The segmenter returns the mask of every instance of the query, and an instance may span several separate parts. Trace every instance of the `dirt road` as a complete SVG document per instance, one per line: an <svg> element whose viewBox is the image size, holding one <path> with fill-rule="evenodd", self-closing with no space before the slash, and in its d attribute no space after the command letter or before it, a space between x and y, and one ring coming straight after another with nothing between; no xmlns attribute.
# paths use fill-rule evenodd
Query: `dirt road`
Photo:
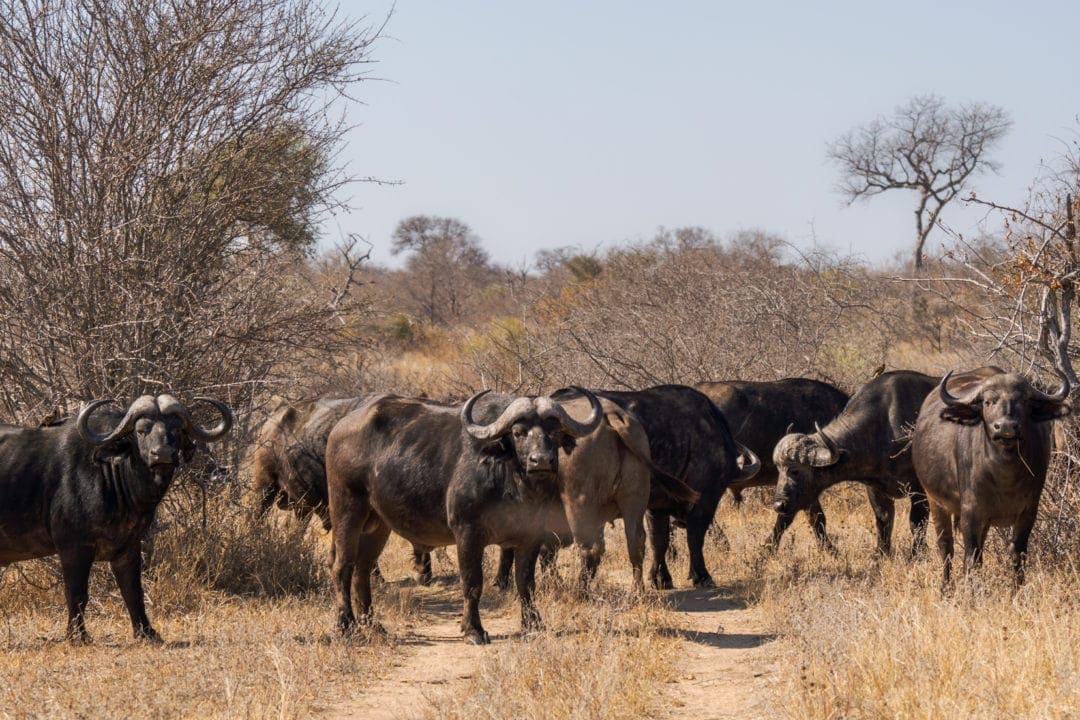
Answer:
<svg viewBox="0 0 1080 720"><path fill-rule="evenodd" d="M660 689L666 704L655 712L657 718L692 718L696 720L772 717L770 685L776 674L769 646L774 640L760 611L753 610L724 589L710 590L683 589L665 594L677 622L674 632L681 638L680 664L674 680ZM460 603L456 583L450 583L427 593L422 603L422 618L404 632L398 631L398 652L394 661L358 700L334 708L325 717L376 720L399 720L423 716L430 708L464 690L486 648L463 644L459 631ZM485 614L484 622L494 642L512 642L519 628L516 610Z"/></svg>

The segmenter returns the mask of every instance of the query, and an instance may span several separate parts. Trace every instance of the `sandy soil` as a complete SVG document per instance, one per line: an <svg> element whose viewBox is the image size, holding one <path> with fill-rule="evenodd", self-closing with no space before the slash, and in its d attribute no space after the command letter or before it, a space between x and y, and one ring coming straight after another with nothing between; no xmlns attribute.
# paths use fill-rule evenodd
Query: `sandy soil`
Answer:
<svg viewBox="0 0 1080 720"><path fill-rule="evenodd" d="M765 718L776 716L768 705L775 668L769 646L775 639L760 612L746 606L730 592L721 589L711 590L681 589L665 594L680 624L671 630L681 638L684 650L674 681L662 689L667 704L656 715L661 718L692 718L696 720ZM421 619L397 635L399 653L395 659L358 699L333 709L327 718L364 718L368 720L397 720L420 717L426 709L454 695L472 676L485 649L462 643L459 627L461 605L457 585L452 582L425 592ZM494 642L507 642L519 631L516 608L509 612L484 614L484 623Z"/></svg>

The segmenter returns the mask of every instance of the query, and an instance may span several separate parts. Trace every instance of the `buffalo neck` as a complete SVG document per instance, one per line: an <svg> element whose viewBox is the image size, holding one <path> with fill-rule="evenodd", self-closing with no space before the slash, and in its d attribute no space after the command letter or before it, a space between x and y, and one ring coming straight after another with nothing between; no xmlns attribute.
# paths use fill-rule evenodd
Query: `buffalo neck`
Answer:
<svg viewBox="0 0 1080 720"><path fill-rule="evenodd" d="M118 510L135 514L142 514L154 510L163 498L171 483L174 472L172 468L165 470L153 470L131 456L126 454L111 457L98 462L104 481L104 486Z"/></svg>

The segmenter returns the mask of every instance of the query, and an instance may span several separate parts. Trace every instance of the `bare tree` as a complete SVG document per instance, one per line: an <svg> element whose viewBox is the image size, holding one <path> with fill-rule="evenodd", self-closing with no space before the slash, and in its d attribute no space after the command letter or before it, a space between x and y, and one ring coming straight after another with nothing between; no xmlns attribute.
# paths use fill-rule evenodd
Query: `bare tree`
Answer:
<svg viewBox="0 0 1080 720"><path fill-rule="evenodd" d="M408 253L406 289L419 311L430 323L444 325L461 318L472 293L494 279L489 257L467 224L454 218L420 215L401 220L393 234L392 254Z"/></svg>
<svg viewBox="0 0 1080 720"><path fill-rule="evenodd" d="M914 265L917 272L924 268L924 246L944 207L966 188L972 176L984 171L997 171L1000 167L987 154L1011 127L1011 120L1001 107L979 103L966 104L953 108L947 107L943 99L934 95L914 96L890 116L881 116L844 134L828 146L826 155L840 167L841 177L838 187L849 203L869 198L889 190L904 189L916 191L918 198L915 212L916 236L914 248Z"/></svg>
<svg viewBox="0 0 1080 720"><path fill-rule="evenodd" d="M96 396L128 396L146 391L209 389L241 406L294 352L325 342L331 316L344 308L339 289L328 289L305 262L319 214L335 204L334 193L347 179L331 162L345 127L336 119L338 100L362 74L379 30L339 21L311 0L226 0L210 3L187 0L62 0L40 3L0 0L0 231L0 399L9 417L31 419L50 410L70 411L75 400ZM352 272L334 276L349 284Z"/></svg>

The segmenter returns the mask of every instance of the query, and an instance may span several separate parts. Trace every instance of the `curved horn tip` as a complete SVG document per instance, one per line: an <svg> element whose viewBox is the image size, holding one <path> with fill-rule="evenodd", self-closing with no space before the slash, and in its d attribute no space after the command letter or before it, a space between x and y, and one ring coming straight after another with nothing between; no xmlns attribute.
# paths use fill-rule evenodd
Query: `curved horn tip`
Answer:
<svg viewBox="0 0 1080 720"><path fill-rule="evenodd" d="M960 402L959 398L957 398L949 393L947 389L947 383L953 374L953 370L949 370L942 379L938 385L939 395L942 401L947 405L954 405Z"/></svg>
<svg viewBox="0 0 1080 720"><path fill-rule="evenodd" d="M125 428L131 414L130 407L119 423L112 431L102 434L94 433L89 426L90 417L102 406L112 404L114 400L108 399L98 399L91 402L82 409L77 417L76 424L77 430L83 439L96 445L101 445L121 437L126 434Z"/></svg>
<svg viewBox="0 0 1080 720"><path fill-rule="evenodd" d="M489 391L485 390L471 397L462 408L460 417L466 431L469 435L478 440L483 441L491 440L505 435L510 429L513 424L533 410L533 401L525 397L517 397L508 405L494 422L486 425L477 425L472 418L472 408L477 400Z"/></svg>
<svg viewBox="0 0 1080 720"><path fill-rule="evenodd" d="M231 429L233 422L233 414L230 407L225 403L212 397L201 396L193 398L193 402L205 402L215 407L222 417L218 424L210 429L202 428L192 421L190 427L192 434L204 442L211 442L221 439ZM177 405L183 406L177 400Z"/></svg>

